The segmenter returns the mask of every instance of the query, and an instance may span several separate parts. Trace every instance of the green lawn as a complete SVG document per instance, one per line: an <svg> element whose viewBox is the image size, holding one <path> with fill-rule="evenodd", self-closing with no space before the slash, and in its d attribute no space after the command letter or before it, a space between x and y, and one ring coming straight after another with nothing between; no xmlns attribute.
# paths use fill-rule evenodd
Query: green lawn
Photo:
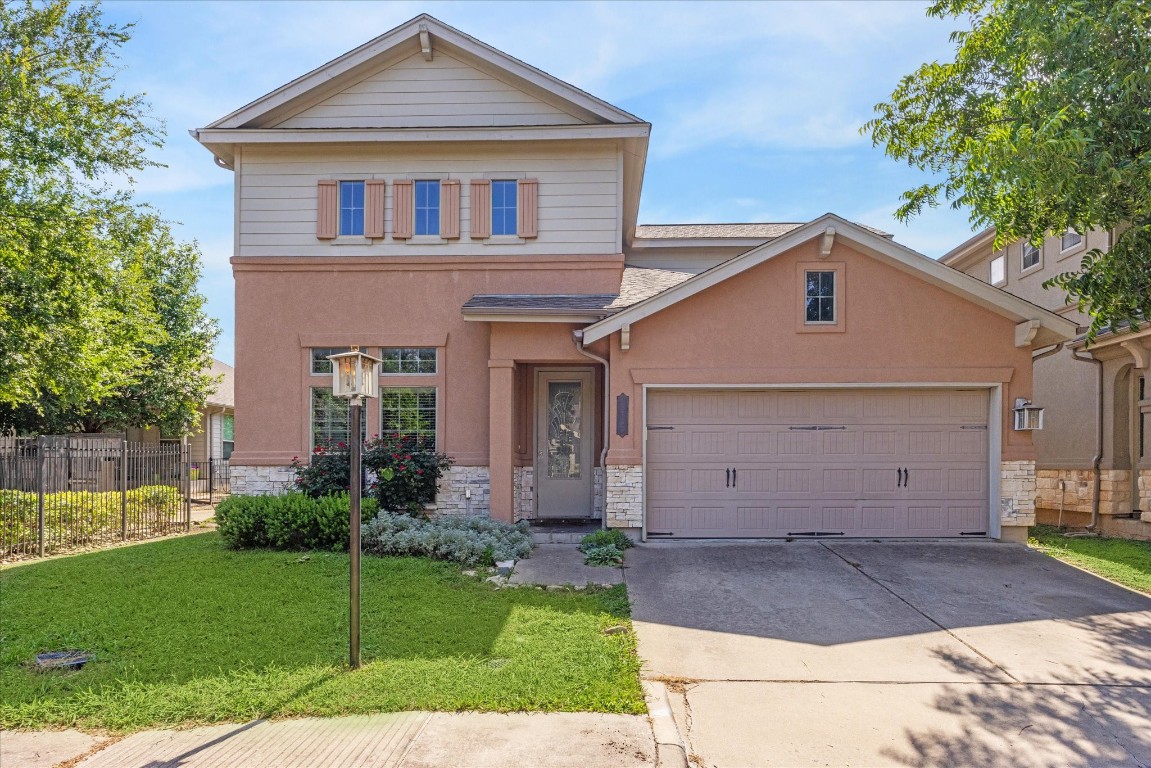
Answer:
<svg viewBox="0 0 1151 768"><path fill-rule="evenodd" d="M409 710L546 710L639 713L645 711L632 632L604 635L602 629L628 620L626 588L589 592L497 589L449 564L413 558L363 558L363 669L347 669L347 555L230 550L212 533L5 568L0 574L0 728L68 726L126 731L157 725L295 715L318 715ZM36 652L67 648L90 650L95 658L81 672L40 674L27 667Z"/></svg>
<svg viewBox="0 0 1151 768"><path fill-rule="evenodd" d="M1054 557L1142 592L1151 594L1151 542L1107 538L1085 537L1063 537L1055 526L1035 526L1030 529L1030 545Z"/></svg>

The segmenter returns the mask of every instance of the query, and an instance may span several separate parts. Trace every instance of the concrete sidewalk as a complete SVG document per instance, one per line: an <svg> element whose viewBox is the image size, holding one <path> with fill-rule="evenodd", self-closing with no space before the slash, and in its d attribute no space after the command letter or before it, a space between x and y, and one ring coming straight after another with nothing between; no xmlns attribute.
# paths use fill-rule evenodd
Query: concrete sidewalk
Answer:
<svg viewBox="0 0 1151 768"><path fill-rule="evenodd" d="M79 768L352 768L613 768L656 765L656 750L648 717L586 713L441 713L407 712L334 718L312 718L219 725L180 730L143 731L111 743L74 764ZM74 732L0 732L0 764L5 768L47 768L83 755L102 744L101 739Z"/></svg>

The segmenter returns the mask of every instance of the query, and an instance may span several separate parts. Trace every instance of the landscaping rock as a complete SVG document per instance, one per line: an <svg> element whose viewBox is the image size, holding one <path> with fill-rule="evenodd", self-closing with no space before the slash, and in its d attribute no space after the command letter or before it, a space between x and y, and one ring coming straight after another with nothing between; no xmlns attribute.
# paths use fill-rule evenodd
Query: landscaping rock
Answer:
<svg viewBox="0 0 1151 768"><path fill-rule="evenodd" d="M495 565L499 574L503 576L510 576L515 567L516 561L514 560L506 560L504 561L497 561Z"/></svg>

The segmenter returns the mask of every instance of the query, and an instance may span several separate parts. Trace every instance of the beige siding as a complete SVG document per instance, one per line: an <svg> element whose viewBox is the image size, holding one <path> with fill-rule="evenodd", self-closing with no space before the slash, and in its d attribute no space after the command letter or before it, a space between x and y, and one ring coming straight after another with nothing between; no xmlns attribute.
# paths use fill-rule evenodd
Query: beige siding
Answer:
<svg viewBox="0 0 1151 768"><path fill-rule="evenodd" d="M614 143L585 144L554 142L529 146L489 145L416 147L409 146L249 147L244 151L239 198L239 256L388 255L490 255L613 254L621 252L617 151ZM461 239L437 244L407 243L392 239L394 179L415 177L449 178L461 181ZM316 183L323 178L386 179L385 230L389 236L369 244L359 238L357 244L316 239ZM538 237L526 243L490 243L471 239L471 178L538 178Z"/></svg>
<svg viewBox="0 0 1151 768"><path fill-rule="evenodd" d="M432 61L425 61L422 54L416 54L363 80L344 91L329 97L280 123L277 128L380 128L403 127L449 127L583 124L582 120L442 52L436 52Z"/></svg>

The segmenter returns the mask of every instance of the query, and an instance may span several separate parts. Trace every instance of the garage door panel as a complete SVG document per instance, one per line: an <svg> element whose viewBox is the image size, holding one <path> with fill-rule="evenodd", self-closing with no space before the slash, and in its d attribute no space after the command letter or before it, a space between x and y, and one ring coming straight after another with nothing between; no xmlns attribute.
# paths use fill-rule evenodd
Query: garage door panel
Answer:
<svg viewBox="0 0 1151 768"><path fill-rule="evenodd" d="M647 482L649 532L680 536L719 537L778 536L810 532L849 536L955 536L980 532L987 527L989 484L986 390L795 390L705 390L652 392L648 401Z"/></svg>

